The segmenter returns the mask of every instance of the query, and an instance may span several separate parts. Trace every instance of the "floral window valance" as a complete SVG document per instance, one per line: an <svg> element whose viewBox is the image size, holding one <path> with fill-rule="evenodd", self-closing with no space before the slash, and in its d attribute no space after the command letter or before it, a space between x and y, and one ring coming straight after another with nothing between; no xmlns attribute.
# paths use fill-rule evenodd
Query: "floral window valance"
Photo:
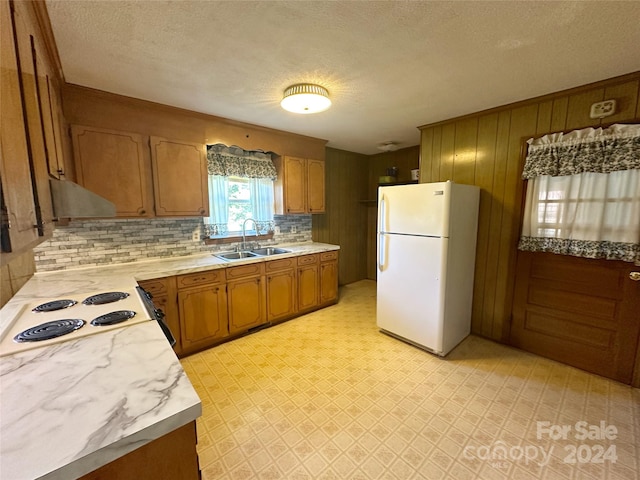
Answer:
<svg viewBox="0 0 640 480"><path fill-rule="evenodd" d="M640 168L640 125L625 125L617 124L605 129L599 128L595 129L590 128L574 131L567 134L561 133L550 134L539 138L528 140L529 147L522 178L528 179L542 175L558 176L577 174L585 172L606 173L614 171L636 169Z"/></svg>
<svg viewBox="0 0 640 480"><path fill-rule="evenodd" d="M272 161L271 154L257 151L247 151L239 147L218 144L207 146L207 162L209 175L217 175L226 177L235 176L249 178L258 178L276 180L277 176L277 171Z"/></svg>
<svg viewBox="0 0 640 480"><path fill-rule="evenodd" d="M614 125L606 129L582 129L567 134L557 133L530 140L523 176L528 180L521 238L518 246L520 250L544 252L584 257L626 261L640 264L640 125Z"/></svg>

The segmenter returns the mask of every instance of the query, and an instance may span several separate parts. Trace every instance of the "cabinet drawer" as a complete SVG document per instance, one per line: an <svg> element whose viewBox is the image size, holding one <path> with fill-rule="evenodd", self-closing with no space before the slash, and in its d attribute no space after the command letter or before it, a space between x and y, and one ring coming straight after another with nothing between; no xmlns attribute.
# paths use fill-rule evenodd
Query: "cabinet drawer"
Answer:
<svg viewBox="0 0 640 480"><path fill-rule="evenodd" d="M266 272L271 272L294 268L296 265L296 258L286 258L284 259L274 260L266 262Z"/></svg>
<svg viewBox="0 0 640 480"><path fill-rule="evenodd" d="M338 251L332 251L328 252L324 252L320 253L320 261L324 261L335 260L338 258Z"/></svg>
<svg viewBox="0 0 640 480"><path fill-rule="evenodd" d="M307 255L298 257L297 264L298 266L314 264L318 262L318 255L316 254L310 254L312 255Z"/></svg>
<svg viewBox="0 0 640 480"><path fill-rule="evenodd" d="M254 264L244 265L233 267L228 267L226 273L229 280L235 279L243 277L264 275L264 263L256 263Z"/></svg>
<svg viewBox="0 0 640 480"><path fill-rule="evenodd" d="M162 279L157 279L142 281L138 282L140 287L153 295L154 297L167 294L168 292L168 282L166 278L160 278Z"/></svg>
<svg viewBox="0 0 640 480"><path fill-rule="evenodd" d="M200 272L191 274L181 275L177 277L178 289L194 286L196 285L220 283L225 281L225 271L222 269L213 270Z"/></svg>

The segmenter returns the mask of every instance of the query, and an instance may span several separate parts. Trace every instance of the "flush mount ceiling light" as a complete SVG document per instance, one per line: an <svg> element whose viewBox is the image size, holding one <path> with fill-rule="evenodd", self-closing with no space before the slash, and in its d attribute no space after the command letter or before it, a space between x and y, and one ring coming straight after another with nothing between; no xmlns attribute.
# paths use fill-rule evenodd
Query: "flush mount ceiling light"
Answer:
<svg viewBox="0 0 640 480"><path fill-rule="evenodd" d="M386 152L396 151L398 148L398 144L395 142L391 141L387 141L377 146L378 149L383 151Z"/></svg>
<svg viewBox="0 0 640 480"><path fill-rule="evenodd" d="M320 112L328 109L331 105L331 101L327 89L321 86L313 84L297 84L289 87L284 91L284 95L281 104L282 108L290 112L304 114L308 114Z"/></svg>

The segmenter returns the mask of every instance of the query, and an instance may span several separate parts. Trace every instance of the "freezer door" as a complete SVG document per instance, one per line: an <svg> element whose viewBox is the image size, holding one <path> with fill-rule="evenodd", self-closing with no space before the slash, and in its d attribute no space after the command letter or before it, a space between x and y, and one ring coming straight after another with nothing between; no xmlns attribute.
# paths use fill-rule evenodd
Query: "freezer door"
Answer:
<svg viewBox="0 0 640 480"><path fill-rule="evenodd" d="M443 315L445 275L445 261L449 239L389 234L381 234L379 240L377 292L377 324L379 328L427 348L435 353L441 354L443 334Z"/></svg>
<svg viewBox="0 0 640 480"><path fill-rule="evenodd" d="M378 232L399 233L414 235L435 236L448 236L449 228L448 224L451 182L441 182L439 183L417 184L379 187L378 198Z"/></svg>

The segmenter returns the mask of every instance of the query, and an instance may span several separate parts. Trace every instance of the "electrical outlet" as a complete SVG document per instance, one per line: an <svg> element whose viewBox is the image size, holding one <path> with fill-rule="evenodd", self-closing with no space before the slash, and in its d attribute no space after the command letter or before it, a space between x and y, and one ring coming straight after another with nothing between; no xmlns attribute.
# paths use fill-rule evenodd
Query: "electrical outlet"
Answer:
<svg viewBox="0 0 640 480"><path fill-rule="evenodd" d="M294 226L291 226L291 233L293 234L297 233L297 228L294 224Z"/></svg>
<svg viewBox="0 0 640 480"><path fill-rule="evenodd" d="M279 226L274 226L274 234L279 235L281 232L281 230Z"/></svg>
<svg viewBox="0 0 640 480"><path fill-rule="evenodd" d="M594 119L599 118L604 118L614 114L616 110L616 99L611 99L595 103L591 105L590 114L590 118Z"/></svg>
<svg viewBox="0 0 640 480"><path fill-rule="evenodd" d="M200 231L201 230L197 229L192 232L192 240L195 241L199 241L200 239Z"/></svg>

